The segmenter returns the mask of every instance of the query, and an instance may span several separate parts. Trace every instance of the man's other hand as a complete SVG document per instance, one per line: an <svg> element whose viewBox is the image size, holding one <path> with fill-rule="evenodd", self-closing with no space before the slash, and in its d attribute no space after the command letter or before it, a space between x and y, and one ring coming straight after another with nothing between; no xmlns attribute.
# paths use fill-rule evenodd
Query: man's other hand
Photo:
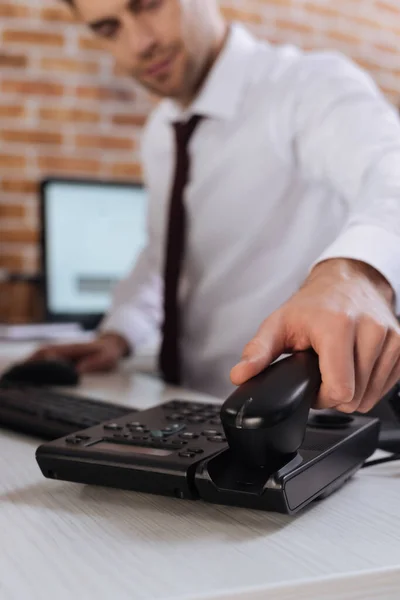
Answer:
<svg viewBox="0 0 400 600"><path fill-rule="evenodd" d="M63 359L73 362L78 372L82 374L93 372L103 372L110 371L116 368L120 359L129 353L128 344L122 336L112 333L105 333L92 342L60 345L48 345L41 348L28 358L28 360L47 359Z"/></svg>
<svg viewBox="0 0 400 600"><path fill-rule="evenodd" d="M373 268L361 262L343 259L331 259L317 264L299 291L263 322L254 338L247 344L243 352L242 361L231 370L231 380L236 385L240 385L260 372L282 354L313 348L318 353L322 382L315 408L334 408L347 413L356 411L367 412L391 389L400 378L400 327L393 310L394 292L384 277Z"/></svg>

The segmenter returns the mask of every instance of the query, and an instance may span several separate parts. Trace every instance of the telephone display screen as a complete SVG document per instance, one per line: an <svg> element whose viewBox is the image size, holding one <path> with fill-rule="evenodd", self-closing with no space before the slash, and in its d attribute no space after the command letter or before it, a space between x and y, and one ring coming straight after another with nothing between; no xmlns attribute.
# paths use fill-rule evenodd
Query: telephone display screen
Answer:
<svg viewBox="0 0 400 600"><path fill-rule="evenodd" d="M173 451L162 449L124 444L116 444L111 442L107 442L101 441L90 447L96 450L123 453L142 454L150 456L154 456L163 457L171 455Z"/></svg>

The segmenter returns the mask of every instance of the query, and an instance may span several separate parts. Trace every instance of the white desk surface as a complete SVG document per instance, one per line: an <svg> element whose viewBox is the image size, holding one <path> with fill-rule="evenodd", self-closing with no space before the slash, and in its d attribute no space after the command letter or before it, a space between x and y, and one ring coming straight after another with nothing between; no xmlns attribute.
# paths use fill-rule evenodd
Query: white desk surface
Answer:
<svg viewBox="0 0 400 600"><path fill-rule="evenodd" d="M333 495L294 517L143 494L46 480L41 474L33 456L39 441L0 429L0 600L46 600L75 598L81 600L192 599L311 600L371 599L399 600L400 594L400 466L397 462L361 471L344 487ZM159 381L145 374L119 373L86 377L79 393L139 406L146 407L176 396L176 390L165 390ZM0 348L0 368L31 350L27 345L1 343ZM198 394L182 394L186 398L208 399Z"/></svg>

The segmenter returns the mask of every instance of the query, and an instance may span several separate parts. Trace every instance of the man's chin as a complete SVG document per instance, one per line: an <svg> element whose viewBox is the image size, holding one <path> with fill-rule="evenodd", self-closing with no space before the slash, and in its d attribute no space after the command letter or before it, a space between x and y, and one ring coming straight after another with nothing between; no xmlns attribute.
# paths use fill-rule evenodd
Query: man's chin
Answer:
<svg viewBox="0 0 400 600"><path fill-rule="evenodd" d="M165 98L178 99L182 94L181 87L177 85L173 85L172 83L164 84L164 85L156 82L142 81L137 82L143 87L152 94L160 98Z"/></svg>

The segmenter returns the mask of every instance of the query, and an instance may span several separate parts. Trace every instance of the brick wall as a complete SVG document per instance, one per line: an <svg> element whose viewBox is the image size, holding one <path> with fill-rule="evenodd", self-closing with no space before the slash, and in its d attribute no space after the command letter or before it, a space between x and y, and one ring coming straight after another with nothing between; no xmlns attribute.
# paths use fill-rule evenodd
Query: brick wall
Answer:
<svg viewBox="0 0 400 600"><path fill-rule="evenodd" d="M37 267L38 220L36 194L37 182L42 175L59 174L98 176L107 178L128 179L141 177L137 147L140 129L152 104L151 99L130 81L118 74L112 60L80 25L74 23L68 10L55 0L0 0L0 266L23 271L35 271ZM400 94L400 4L397 0L256 0L221 0L222 5L228 18L242 20L257 34L277 43L291 42L305 48L336 48L351 56L371 73L392 102L398 105ZM7 318L7 303L4 292L0 297L0 320ZM28 312L24 295L17 315L10 318L18 318Z"/></svg>

